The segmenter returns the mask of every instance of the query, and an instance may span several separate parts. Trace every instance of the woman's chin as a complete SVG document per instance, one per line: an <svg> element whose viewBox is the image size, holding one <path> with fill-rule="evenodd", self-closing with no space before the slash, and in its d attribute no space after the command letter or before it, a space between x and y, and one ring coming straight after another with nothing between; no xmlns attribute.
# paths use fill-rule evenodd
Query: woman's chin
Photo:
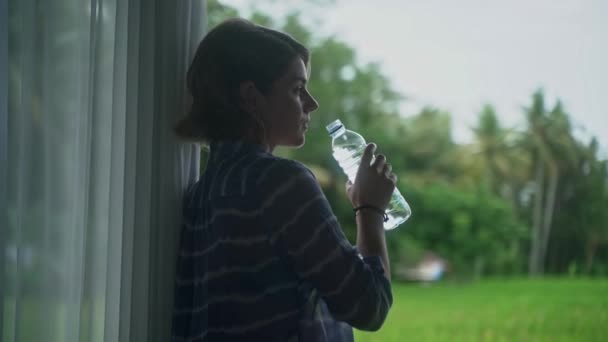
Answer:
<svg viewBox="0 0 608 342"><path fill-rule="evenodd" d="M297 141L292 144L292 147L297 148L301 148L305 143L305 139L303 136L301 139Z"/></svg>
<svg viewBox="0 0 608 342"><path fill-rule="evenodd" d="M295 137L289 144L285 144L289 146L289 147L298 148L302 147L305 143L305 136L306 135L302 134L297 137Z"/></svg>
<svg viewBox="0 0 608 342"><path fill-rule="evenodd" d="M298 148L302 147L305 143L306 138L305 137L306 133L307 132L303 131L301 132L297 132L299 133L287 137L283 137L282 141L275 145L277 146L281 146L293 148Z"/></svg>

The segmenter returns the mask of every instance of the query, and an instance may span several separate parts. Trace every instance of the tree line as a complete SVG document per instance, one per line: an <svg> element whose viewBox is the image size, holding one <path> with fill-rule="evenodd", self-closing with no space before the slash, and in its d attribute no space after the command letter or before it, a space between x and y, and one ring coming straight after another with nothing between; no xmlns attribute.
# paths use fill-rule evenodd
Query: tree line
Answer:
<svg viewBox="0 0 608 342"><path fill-rule="evenodd" d="M324 126L339 117L349 129L357 131L378 144L380 153L386 154L399 177L398 186L412 207L413 215L409 221L387 235L394 270L410 267L430 250L449 261L451 277L464 278L493 275L544 274L608 275L608 162L599 155L599 143L594 137L589 143L576 137L570 115L559 100L549 104L541 88L532 94L521 112L526 124L523 129L505 128L492 104L484 104L479 112L472 143L459 144L452 139L451 113L439 108L425 107L414 116L402 117L398 106L408 98L395 90L377 63L362 64L357 62L355 49L334 36L320 37L302 22L297 11L288 15L279 24L272 17L255 11L249 19L257 23L287 32L310 48L313 53L309 89L321 104L321 109L313 113L305 147L296 150L280 149L277 154L301 161L312 169L339 219L347 236L354 242L355 220L344 190L345 178L331 154L331 142ZM226 18L238 16L238 11L215 0L208 1L208 22L210 29Z"/></svg>

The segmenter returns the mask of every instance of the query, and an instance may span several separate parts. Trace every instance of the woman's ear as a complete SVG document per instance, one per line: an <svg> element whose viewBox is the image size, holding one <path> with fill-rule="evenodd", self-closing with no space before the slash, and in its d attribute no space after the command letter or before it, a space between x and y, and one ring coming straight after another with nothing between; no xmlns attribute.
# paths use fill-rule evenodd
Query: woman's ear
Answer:
<svg viewBox="0 0 608 342"><path fill-rule="evenodd" d="M257 125L257 127L252 126L252 136L264 144L268 140L264 116L266 103L266 99L262 93L258 89L252 81L245 81L240 84L239 89L240 102L239 105L240 109L247 113L250 117Z"/></svg>
<svg viewBox="0 0 608 342"><path fill-rule="evenodd" d="M245 81L240 84L239 91L240 101L239 105L241 109L250 114L255 114L259 109L259 93L255 84L251 81Z"/></svg>

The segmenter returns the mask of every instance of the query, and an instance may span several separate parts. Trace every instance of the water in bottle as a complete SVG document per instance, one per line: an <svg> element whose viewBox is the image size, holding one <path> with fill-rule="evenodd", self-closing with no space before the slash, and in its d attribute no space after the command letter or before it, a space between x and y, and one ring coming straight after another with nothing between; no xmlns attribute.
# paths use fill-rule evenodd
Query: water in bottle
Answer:
<svg viewBox="0 0 608 342"><path fill-rule="evenodd" d="M357 133L346 129L340 120L336 120L326 127L332 139L332 148L334 157L347 176L350 181L354 184L359 165L363 154L367 144L363 137ZM395 188L390 200L389 207L386 213L389 219L383 224L386 230L394 229L400 224L406 221L411 216L411 210L408 204L397 188Z"/></svg>

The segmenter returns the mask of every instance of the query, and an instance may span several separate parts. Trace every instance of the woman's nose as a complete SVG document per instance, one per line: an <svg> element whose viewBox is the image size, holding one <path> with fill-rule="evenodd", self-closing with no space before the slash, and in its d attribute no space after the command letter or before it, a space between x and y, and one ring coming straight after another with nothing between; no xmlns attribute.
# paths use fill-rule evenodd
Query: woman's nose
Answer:
<svg viewBox="0 0 608 342"><path fill-rule="evenodd" d="M313 98L311 94L308 93L307 104L306 108L307 112L311 112L314 111L319 108L319 103Z"/></svg>

